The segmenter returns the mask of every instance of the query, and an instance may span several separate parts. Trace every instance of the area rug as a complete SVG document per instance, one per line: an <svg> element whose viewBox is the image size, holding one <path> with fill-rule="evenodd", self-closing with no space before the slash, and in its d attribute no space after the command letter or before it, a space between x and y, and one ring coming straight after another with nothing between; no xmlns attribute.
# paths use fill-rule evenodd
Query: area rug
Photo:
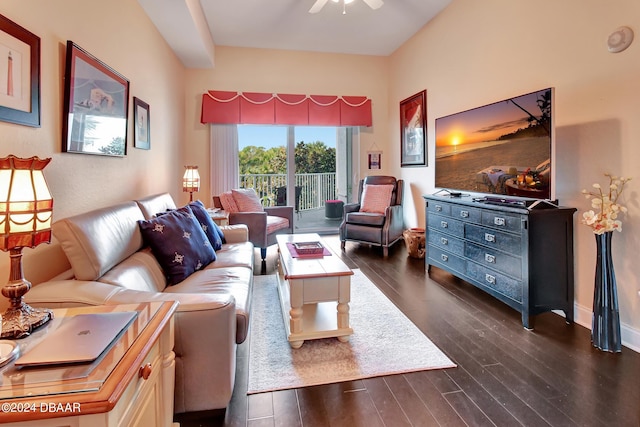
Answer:
<svg viewBox="0 0 640 427"><path fill-rule="evenodd" d="M248 394L296 388L432 369L451 368L457 366L419 330L360 270L354 270L351 283L350 324L354 331L347 343L341 343L335 338L308 340L298 349L292 349L287 340L277 289L276 276L254 276L254 287L249 348Z"/></svg>

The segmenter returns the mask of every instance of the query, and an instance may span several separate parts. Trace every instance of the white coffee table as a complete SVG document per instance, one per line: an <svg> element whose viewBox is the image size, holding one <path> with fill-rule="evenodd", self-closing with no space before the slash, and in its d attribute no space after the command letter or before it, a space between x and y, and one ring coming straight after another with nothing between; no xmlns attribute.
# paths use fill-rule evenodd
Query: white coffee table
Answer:
<svg viewBox="0 0 640 427"><path fill-rule="evenodd" d="M292 348L300 348L305 340L333 337L337 337L341 342L347 342L353 331L349 324L350 280L353 272L337 255L333 254L321 257L293 257L287 243L318 241L328 249L318 234L277 235L279 253L278 290L288 340Z"/></svg>

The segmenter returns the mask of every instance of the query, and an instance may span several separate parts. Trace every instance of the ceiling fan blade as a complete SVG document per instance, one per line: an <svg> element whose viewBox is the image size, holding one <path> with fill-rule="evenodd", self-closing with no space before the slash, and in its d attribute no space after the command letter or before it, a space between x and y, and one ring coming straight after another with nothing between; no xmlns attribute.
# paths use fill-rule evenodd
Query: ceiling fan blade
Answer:
<svg viewBox="0 0 640 427"><path fill-rule="evenodd" d="M325 5L328 1L329 0L316 0L316 1L309 11L309 13L316 13L320 11Z"/></svg>
<svg viewBox="0 0 640 427"><path fill-rule="evenodd" d="M383 4L384 4L382 0L363 0L370 8L375 10L383 6Z"/></svg>

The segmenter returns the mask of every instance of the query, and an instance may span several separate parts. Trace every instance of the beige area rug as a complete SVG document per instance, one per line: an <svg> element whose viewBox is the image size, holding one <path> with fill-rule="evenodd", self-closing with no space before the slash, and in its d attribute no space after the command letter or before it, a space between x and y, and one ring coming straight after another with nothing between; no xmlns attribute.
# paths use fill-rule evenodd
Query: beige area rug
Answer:
<svg viewBox="0 0 640 427"><path fill-rule="evenodd" d="M335 338L331 338L305 341L301 348L293 350L289 345L285 333L284 322L279 301L275 276L255 276L251 323L249 358L248 394L304 387L395 374L434 369L451 368L457 366L440 350L359 270L354 270L351 287L350 324L354 331L348 343L341 343Z"/></svg>

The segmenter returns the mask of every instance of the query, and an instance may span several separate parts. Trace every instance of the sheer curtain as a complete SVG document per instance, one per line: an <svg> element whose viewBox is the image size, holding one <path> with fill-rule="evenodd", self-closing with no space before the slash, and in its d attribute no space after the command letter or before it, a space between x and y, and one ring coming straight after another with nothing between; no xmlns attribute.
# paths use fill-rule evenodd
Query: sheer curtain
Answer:
<svg viewBox="0 0 640 427"><path fill-rule="evenodd" d="M210 151L211 155L210 164L210 181L211 195L216 196L223 192L239 187L239 173L238 156L239 152L238 143L238 134L237 125L233 124L210 124Z"/></svg>

